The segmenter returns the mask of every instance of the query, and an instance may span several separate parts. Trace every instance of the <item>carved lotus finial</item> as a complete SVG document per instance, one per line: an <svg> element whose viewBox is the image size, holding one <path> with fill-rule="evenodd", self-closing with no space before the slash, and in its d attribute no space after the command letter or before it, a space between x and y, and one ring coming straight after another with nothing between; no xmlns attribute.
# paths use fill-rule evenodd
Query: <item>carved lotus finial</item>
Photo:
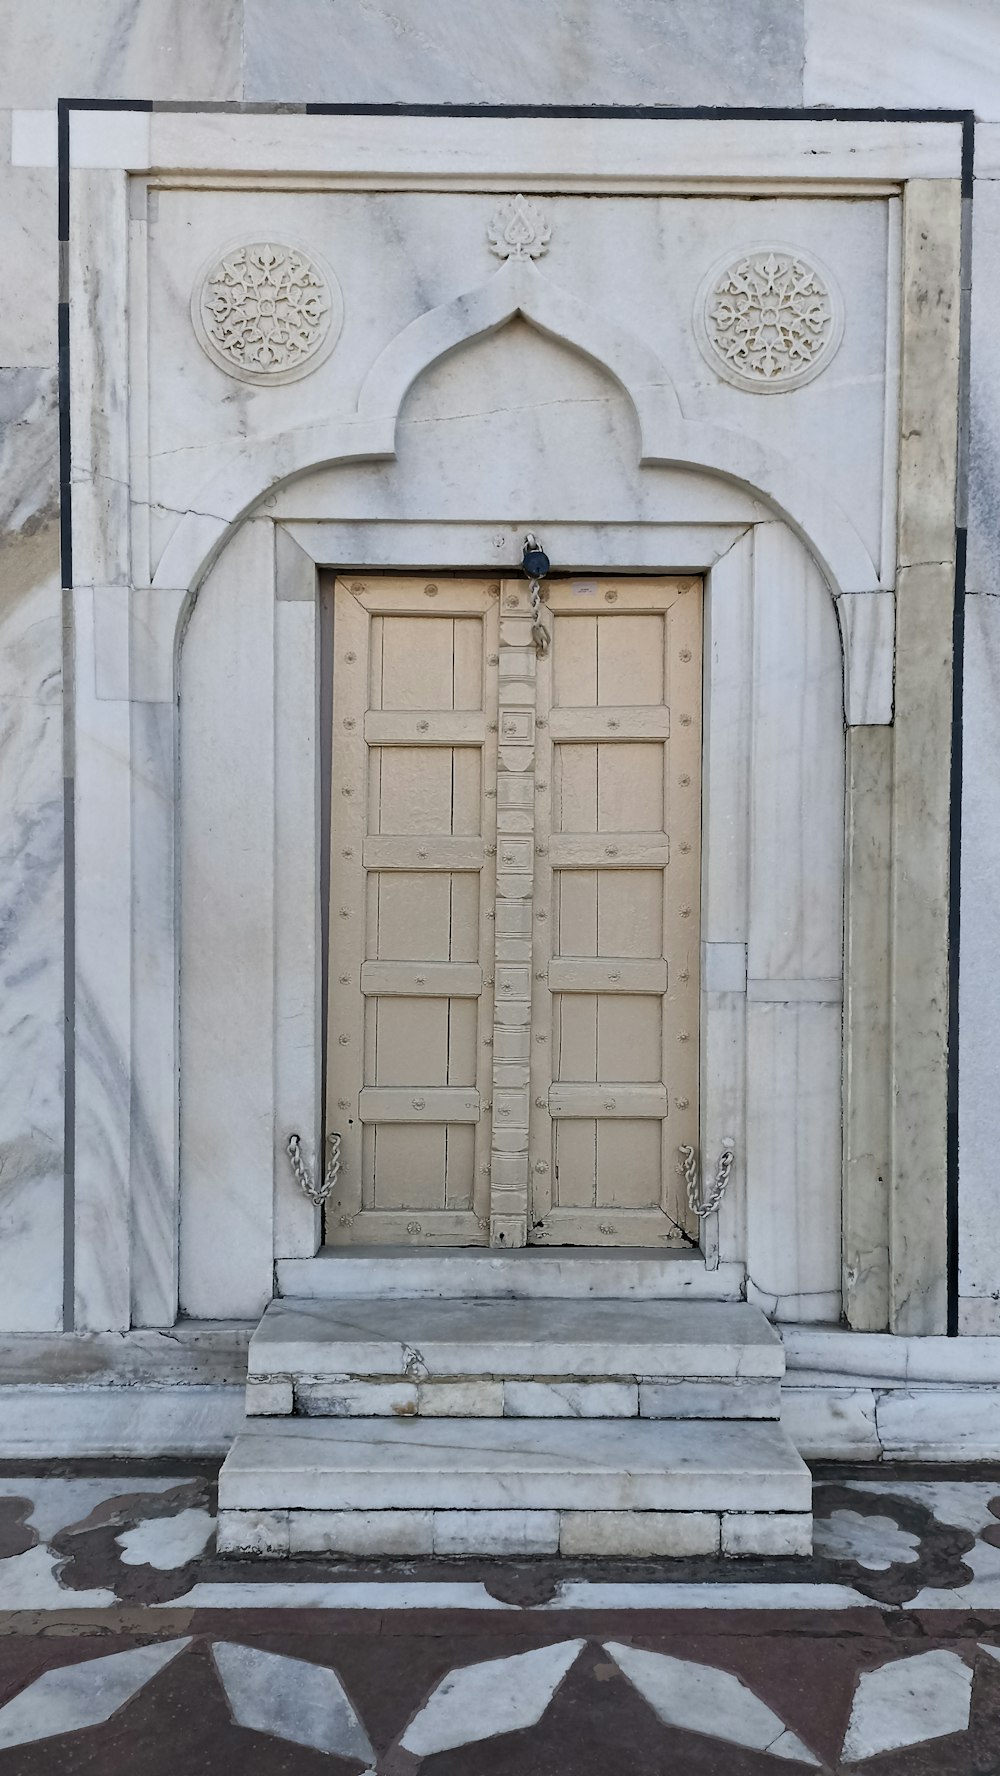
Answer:
<svg viewBox="0 0 1000 1776"><path fill-rule="evenodd" d="M539 207L519 194L506 200L497 209L488 225L487 236L492 251L501 259L520 258L534 259L542 255L547 249L552 229Z"/></svg>

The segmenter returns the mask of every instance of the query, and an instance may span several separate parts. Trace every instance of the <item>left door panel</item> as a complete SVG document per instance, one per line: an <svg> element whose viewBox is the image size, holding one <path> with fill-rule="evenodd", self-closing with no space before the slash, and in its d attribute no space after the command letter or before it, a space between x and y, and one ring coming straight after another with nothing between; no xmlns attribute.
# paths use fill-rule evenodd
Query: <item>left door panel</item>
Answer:
<svg viewBox="0 0 1000 1776"><path fill-rule="evenodd" d="M337 581L334 588L327 1087L327 1128L341 1135L341 1173L325 1219L327 1243L479 1244L488 1240L496 825L497 587L472 579L375 578Z"/></svg>

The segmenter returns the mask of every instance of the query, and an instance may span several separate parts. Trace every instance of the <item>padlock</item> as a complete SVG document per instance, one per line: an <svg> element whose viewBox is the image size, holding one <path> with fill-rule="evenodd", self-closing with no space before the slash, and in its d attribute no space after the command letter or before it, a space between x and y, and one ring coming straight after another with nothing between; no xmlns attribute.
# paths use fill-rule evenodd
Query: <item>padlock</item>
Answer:
<svg viewBox="0 0 1000 1776"><path fill-rule="evenodd" d="M527 532L525 538L522 559L522 570L531 579L540 580L548 574L550 567L550 560L541 548L533 533Z"/></svg>

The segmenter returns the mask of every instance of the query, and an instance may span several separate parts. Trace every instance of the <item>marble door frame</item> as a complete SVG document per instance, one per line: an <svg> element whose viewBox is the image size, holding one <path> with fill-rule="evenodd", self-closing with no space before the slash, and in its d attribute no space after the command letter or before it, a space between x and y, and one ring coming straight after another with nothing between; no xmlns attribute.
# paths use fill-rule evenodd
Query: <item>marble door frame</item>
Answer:
<svg viewBox="0 0 1000 1776"><path fill-rule="evenodd" d="M773 892L781 836L772 825L775 805L804 806L814 779L842 781L842 669L828 589L802 546L783 523L728 523L628 526L629 568L669 574L681 559L705 578L703 929L701 1146L710 1157L733 1135L737 1151L733 1181L720 1212L704 1226L703 1253L721 1294L748 1293L780 1319L834 1321L840 1316L841 873L829 884L825 928L803 936L801 953L827 955L823 978L810 978L788 958L789 909ZM181 1304L198 1318L213 1305L234 1317L248 1316L271 1296L273 1260L280 1259L287 1293L297 1260L309 1260L319 1245L318 1217L292 1183L283 1146L292 1127L302 1133L310 1161L319 1152L321 1028L316 920L320 845L317 732L303 688L318 685L319 575L333 560L346 573L403 566L490 572L496 526L412 522L406 526L324 519L339 504L335 469L309 495L315 517L283 517L283 505L302 513L295 490L240 528L201 586L199 616L229 596L246 648L249 625L259 631L260 704L221 703L216 661L231 650L235 630L199 635L194 681L182 679L182 720L199 722L194 747L214 759L204 792L215 800L196 818L224 832L227 818L240 823L239 861L220 854L216 874L196 856L191 905L217 907L229 891L241 895L239 871L252 883L261 959L241 951L241 967L215 969L231 918L225 909L192 937L184 1011L192 1032L181 1076L188 1153L213 1155L212 1168L175 1177L188 1244L181 1242ZM836 707L809 754L768 756L762 728L769 675L798 723L823 688L818 677L789 686L778 633L761 638L760 602L783 584L793 599L812 599L822 631L813 646L814 670L834 674ZM562 571L608 572L625 539L600 527L544 521L545 542ZM892 639L883 626L847 625L846 672L864 680L886 717ZM802 883L818 860L844 844L839 794L815 819ZM819 1070L798 1118L782 1117L775 1094L802 1089L797 1067ZM250 838L233 775L242 756L257 818ZM271 1018L254 1020L245 985L263 972ZM275 1096L253 1126L247 1112L258 1082L275 1079ZM225 1071L226 1030L241 1030L239 1069ZM273 698L273 737L261 736Z"/></svg>
<svg viewBox="0 0 1000 1776"><path fill-rule="evenodd" d="M687 421L618 336L576 307L547 307L537 324L602 364L633 394L645 465L688 464L761 502L805 544L835 593L844 646L847 741L844 1254L845 1301L852 1325L910 1333L943 1332L946 1320L950 745L960 300L960 128L952 123L765 121L414 119L72 111L69 116L68 305L73 695L68 700L75 842L72 868L75 1090L72 1156L76 1323L78 1331L173 1323L177 1299L177 1119L175 835L178 649L194 594L214 566L246 548L283 561L276 630L278 646L308 650L316 571L303 534L270 522L277 491L315 466L392 457L398 405L424 366L461 339L448 315L373 366L353 419L238 445L180 520L152 580L141 568L146 456L141 388L130 389L130 360L147 314L140 243L146 220L130 203L130 178L183 167L189 180L278 176L284 168L362 188L376 176L439 189L579 189L611 191L723 189L902 195L901 350L895 576L878 577L853 526L796 463L781 459L748 435ZM279 1192L268 1212L270 1255L260 1251L259 1289L270 1293L274 1255L309 1247L311 1210ZM283 975L304 1017L305 948ZM530 312L528 275L510 284L508 313ZM634 561L608 565L676 569L677 556L644 564L639 526ZM485 312L479 330L506 317Z"/></svg>

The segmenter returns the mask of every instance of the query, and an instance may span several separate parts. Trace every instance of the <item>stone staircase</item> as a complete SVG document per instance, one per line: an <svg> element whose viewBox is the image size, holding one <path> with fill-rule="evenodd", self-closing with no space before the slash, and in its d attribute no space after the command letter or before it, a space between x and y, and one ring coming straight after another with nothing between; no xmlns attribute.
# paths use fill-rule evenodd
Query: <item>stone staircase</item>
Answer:
<svg viewBox="0 0 1000 1776"><path fill-rule="evenodd" d="M805 1554L811 1550L810 1474L780 1424L781 1341L758 1309L742 1302L678 1301L648 1293L659 1268L653 1255L596 1264L591 1254L557 1254L491 1254L475 1275L482 1293L448 1295L471 1267L420 1253L419 1293L399 1294L406 1266L368 1254L344 1254L335 1267L343 1290L328 1299L277 1299L269 1305L250 1343L246 1421L220 1473L218 1546L226 1554L388 1556L499 1554L658 1556L709 1554Z"/></svg>

